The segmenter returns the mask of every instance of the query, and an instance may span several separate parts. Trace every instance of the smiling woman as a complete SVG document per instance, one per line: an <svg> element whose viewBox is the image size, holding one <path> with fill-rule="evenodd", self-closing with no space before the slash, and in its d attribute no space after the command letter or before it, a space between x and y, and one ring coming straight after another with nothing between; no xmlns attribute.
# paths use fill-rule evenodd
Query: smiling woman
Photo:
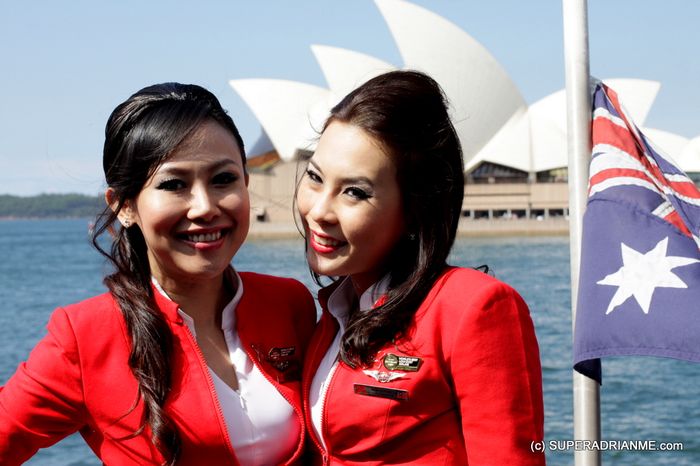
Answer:
<svg viewBox="0 0 700 466"><path fill-rule="evenodd" d="M316 319L314 302L305 286L294 280L236 271L230 264L248 234L250 210L244 147L237 129L214 95L199 86L170 83L143 88L116 108L107 123L103 162L108 187L105 194L108 205L94 227L93 244L114 265L115 271L104 279L110 292L55 311L48 325L48 334L0 391L0 464L19 465L37 451L78 430L95 453L105 464L229 465L298 464L304 449L305 427L300 390L301 362ZM100 238L106 231L112 234L111 251L103 251Z"/></svg>
<svg viewBox="0 0 700 466"><path fill-rule="evenodd" d="M304 229L308 263L316 278L330 276L336 281L318 293L323 312L305 360L303 393L314 461L320 464L367 465L543 465L544 454L531 452L531 444L543 438L542 378L538 347L527 306L515 290L480 271L449 266L446 261L454 241L463 200L464 182L460 144L448 114L443 93L433 78L419 72L399 71L381 75L358 87L333 108L297 191L296 201Z"/></svg>
<svg viewBox="0 0 700 466"><path fill-rule="evenodd" d="M217 122L204 123L159 166L133 201L127 201L120 213L121 219L137 224L148 247L148 256L152 276L167 289L189 282L196 282L218 274L224 269L244 241L249 229L250 206L247 188L247 176L242 156L234 136ZM109 187L107 194L111 204L115 204L115 191Z"/></svg>
<svg viewBox="0 0 700 466"><path fill-rule="evenodd" d="M390 251L399 240L405 229L401 203L401 194L396 179L396 168L389 156L362 130L356 126L340 122L332 122L325 131L302 179L297 198L297 204L305 230L309 232L309 265L317 273L328 276L353 276L353 283L360 294L381 277L382 269Z"/></svg>

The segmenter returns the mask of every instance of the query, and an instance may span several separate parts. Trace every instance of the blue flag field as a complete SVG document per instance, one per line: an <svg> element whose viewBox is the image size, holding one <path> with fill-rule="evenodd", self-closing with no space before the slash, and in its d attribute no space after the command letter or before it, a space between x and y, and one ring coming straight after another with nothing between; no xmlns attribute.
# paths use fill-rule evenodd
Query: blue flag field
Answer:
<svg viewBox="0 0 700 466"><path fill-rule="evenodd" d="M624 111L614 91L599 82L593 95L592 154L590 169L588 205L583 220L582 242L578 298L574 339L574 368L601 382L600 358L607 356L639 355L669 357L700 362L700 191L669 157L663 156L639 130Z"/></svg>

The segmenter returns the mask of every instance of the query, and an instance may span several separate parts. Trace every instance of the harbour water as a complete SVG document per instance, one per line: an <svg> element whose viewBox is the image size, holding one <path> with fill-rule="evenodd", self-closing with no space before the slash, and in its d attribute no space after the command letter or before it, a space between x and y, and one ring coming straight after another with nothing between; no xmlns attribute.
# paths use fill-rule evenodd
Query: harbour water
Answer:
<svg viewBox="0 0 700 466"><path fill-rule="evenodd" d="M45 325L52 310L59 305L75 302L103 291L101 280L106 268L101 258L90 246L87 237L88 219L66 220L30 220L0 221L0 384L4 384L34 345L45 333ZM530 306L538 337L542 360L545 401L545 435L548 446L547 455L549 465L573 465L573 448L568 448L568 441L572 439L571 338L568 244L566 236L535 237L459 238L454 248L451 261L454 265L467 266L489 265L493 274L518 289ZM700 443L696 434L700 429L700 389L696 384L700 377L700 365L667 359L639 358L615 358L604 361L604 384L601 390L602 439L621 442L616 449L603 452L603 463L628 466L644 464L679 466L700 464ZM256 240L247 242L233 261L237 269L295 277L316 291L305 265L301 240ZM73 435L40 452L26 464L48 466L68 465L77 466L100 464L78 435ZM683 451L644 451L639 448L660 447L662 442L682 443Z"/></svg>

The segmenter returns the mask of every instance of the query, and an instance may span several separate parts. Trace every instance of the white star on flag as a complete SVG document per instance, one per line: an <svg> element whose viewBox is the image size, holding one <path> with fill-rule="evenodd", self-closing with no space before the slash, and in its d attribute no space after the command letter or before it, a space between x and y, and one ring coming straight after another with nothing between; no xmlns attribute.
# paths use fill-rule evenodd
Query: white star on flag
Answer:
<svg viewBox="0 0 700 466"><path fill-rule="evenodd" d="M607 309L606 315L610 313L618 306L627 300L630 296L634 296L644 313L648 315L652 295L657 287L674 288L687 288L686 284L670 270L678 267L700 262L698 259L676 256L666 256L668 241L668 236L662 240L651 250L645 254L635 250L621 242L621 249L623 264L618 271L597 282L600 285L618 286L618 288Z"/></svg>

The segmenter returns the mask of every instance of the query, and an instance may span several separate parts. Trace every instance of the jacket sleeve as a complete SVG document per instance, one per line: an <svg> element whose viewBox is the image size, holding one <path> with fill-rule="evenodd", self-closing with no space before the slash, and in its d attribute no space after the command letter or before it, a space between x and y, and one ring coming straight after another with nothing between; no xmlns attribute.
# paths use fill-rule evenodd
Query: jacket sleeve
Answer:
<svg viewBox="0 0 700 466"><path fill-rule="evenodd" d="M532 442L543 440L543 419L542 378L538 347L532 322L527 306L515 290L499 282L492 282L474 298L462 312L456 332L449 363L462 418L462 428L469 465L545 465L544 453L532 453Z"/></svg>
<svg viewBox="0 0 700 466"><path fill-rule="evenodd" d="M64 310L59 308L53 314L48 325L48 333L32 351L27 361L20 364L16 372L0 390L0 465L15 465L23 463L41 448L49 446L79 429L84 423L85 412L78 349L72 326Z"/></svg>

